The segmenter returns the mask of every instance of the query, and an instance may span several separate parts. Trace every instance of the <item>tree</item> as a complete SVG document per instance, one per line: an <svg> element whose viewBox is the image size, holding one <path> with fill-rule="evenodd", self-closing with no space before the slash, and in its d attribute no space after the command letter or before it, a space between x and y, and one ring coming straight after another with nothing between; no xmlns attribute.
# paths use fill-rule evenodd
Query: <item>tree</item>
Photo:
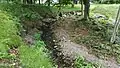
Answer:
<svg viewBox="0 0 120 68"><path fill-rule="evenodd" d="M89 15L90 5L90 0L82 0L84 5L84 19L89 19Z"/></svg>
<svg viewBox="0 0 120 68"><path fill-rule="evenodd" d="M40 0L39 0L39 4L40 4Z"/></svg>
<svg viewBox="0 0 120 68"><path fill-rule="evenodd" d="M83 0L79 0L79 2L81 5L81 15L83 15Z"/></svg>

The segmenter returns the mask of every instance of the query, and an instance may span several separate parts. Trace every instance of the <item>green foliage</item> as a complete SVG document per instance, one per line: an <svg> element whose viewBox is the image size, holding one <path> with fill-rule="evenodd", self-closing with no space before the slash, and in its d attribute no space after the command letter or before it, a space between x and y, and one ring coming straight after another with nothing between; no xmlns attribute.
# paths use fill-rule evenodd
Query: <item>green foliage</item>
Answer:
<svg viewBox="0 0 120 68"><path fill-rule="evenodd" d="M26 19L31 20L35 21L33 20L38 20L42 18L43 17L45 17L48 16L46 17L53 16L51 8L52 9L54 8L50 7L49 7L41 5L27 5L19 4L11 3L13 4L9 3L0 3L0 10L5 11L14 16L16 16L21 19Z"/></svg>
<svg viewBox="0 0 120 68"><path fill-rule="evenodd" d="M91 63L86 61L85 60L83 57L78 57L75 62L75 68L95 68L94 64Z"/></svg>
<svg viewBox="0 0 120 68"><path fill-rule="evenodd" d="M24 68L53 68L53 63L52 65L51 59L49 55L48 51L45 47L45 43L44 42L40 40L40 34L39 33L35 33L34 38L35 36L36 41L35 39L35 44L31 47L25 46L27 45L22 46L19 48L20 54L20 56L21 62Z"/></svg>
<svg viewBox="0 0 120 68"><path fill-rule="evenodd" d="M45 45L46 44L42 41L39 40L35 42L35 46L38 47L44 47Z"/></svg>
<svg viewBox="0 0 120 68"><path fill-rule="evenodd" d="M1 3L0 6L0 10L6 11L7 12L14 16L17 16L19 18L26 18L31 20L34 19L39 19L39 17L40 17L38 13L35 12L30 10L31 9L25 8L20 4L13 4Z"/></svg>
<svg viewBox="0 0 120 68"><path fill-rule="evenodd" d="M76 7L70 7L72 6L68 5L64 7L63 6L62 11L67 12L79 10L82 10L80 8L75 6Z"/></svg>
<svg viewBox="0 0 120 68"><path fill-rule="evenodd" d="M95 8L92 8L91 12L94 13L99 13L103 15L107 16L107 18L111 18L111 17L115 19L116 17L116 15L119 5L107 5L103 4L99 5L98 3L98 5L96 4L91 6ZM111 10L109 9L112 8Z"/></svg>
<svg viewBox="0 0 120 68"><path fill-rule="evenodd" d="M120 0L95 0L92 2L96 3L109 4L119 4L120 2Z"/></svg>
<svg viewBox="0 0 120 68"><path fill-rule="evenodd" d="M7 59L15 59L15 55L9 55L8 53L4 53L0 52L0 59L4 59L2 58Z"/></svg>
<svg viewBox="0 0 120 68"><path fill-rule="evenodd" d="M106 23L108 24L102 23L100 22L102 21L98 21L94 20L95 21L88 21L84 22L84 24L79 22L79 27L82 26L84 26L82 27L88 29L89 33L88 31L89 34L85 36L80 36L75 38L75 40L77 43L86 45L87 48L93 51L91 52L96 55L98 57L103 59L107 59L114 56L115 57L116 57L118 62L120 62L120 56L119 58L120 54L120 47L119 43L113 44L108 41L110 40L112 33L113 25Z"/></svg>
<svg viewBox="0 0 120 68"><path fill-rule="evenodd" d="M21 26L18 22L19 22L19 19L25 19L34 20L32 19L37 20L41 18L40 13L42 16L42 14L46 15L49 11L51 13L47 7L43 8L38 6L38 7L31 6L25 5L26 6L18 4L1 3L0 6L0 32L1 30L0 35L0 59L7 58L7 59L11 58L10 59L14 58L14 55L12 55L8 54L8 50L11 48L18 47L19 49L20 55L20 59L23 66L23 67L28 68L53 68L53 65L49 56L48 56L49 54L45 52L49 52L48 51L45 47L45 46L44 42L39 40L40 38L40 34L36 34L35 37L36 40L34 45L33 45L34 47L29 48L28 46L24 46L21 38L19 35L20 35L18 27L22 27ZM10 13L12 15L9 15ZM9 14L7 14L8 12ZM43 11L40 11L41 10Z"/></svg>
<svg viewBox="0 0 120 68"><path fill-rule="evenodd" d="M20 36L18 35L19 33L17 26L18 24L18 20L14 17L13 17L5 12L1 11L0 12L0 59L12 59L16 57L13 55L8 54L8 50L11 48L18 47L21 45L22 45L22 40Z"/></svg>
<svg viewBox="0 0 120 68"><path fill-rule="evenodd" d="M0 31L1 31L0 35L0 39L2 43L7 45L10 46L17 46L21 45L21 39L17 34L19 33L17 27L16 23L17 25L17 21L13 20L15 19L12 20L12 17L11 17L4 12L0 12L0 23L1 21L0 27Z"/></svg>
<svg viewBox="0 0 120 68"><path fill-rule="evenodd" d="M34 38L37 40L41 40L41 34L37 33L35 33Z"/></svg>
<svg viewBox="0 0 120 68"><path fill-rule="evenodd" d="M28 46L22 46L19 48L20 52L20 56L21 62L23 66L21 67L28 68L53 68L53 65L50 58L49 58L48 54L43 51L46 50L44 46L42 45L44 44L39 43L41 44L37 43L36 42L36 46L42 46L40 47L36 47L38 48L34 47L29 48ZM39 42L41 42L40 40Z"/></svg>
<svg viewBox="0 0 120 68"><path fill-rule="evenodd" d="M44 47L45 45L45 44L41 39L41 34L39 33L35 33L34 36L35 40L36 38L35 45L36 47L41 48L39 47Z"/></svg>

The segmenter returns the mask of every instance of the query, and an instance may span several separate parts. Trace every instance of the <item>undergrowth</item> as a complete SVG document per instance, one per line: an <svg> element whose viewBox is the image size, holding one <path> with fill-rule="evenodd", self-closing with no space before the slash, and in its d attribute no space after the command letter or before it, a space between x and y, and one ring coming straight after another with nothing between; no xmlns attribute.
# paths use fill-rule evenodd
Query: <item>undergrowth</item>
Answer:
<svg viewBox="0 0 120 68"><path fill-rule="evenodd" d="M22 44L22 40L20 36L19 35L18 36L19 32L17 28L18 21L17 23L16 19L15 21L13 17L12 19L12 16L11 16L5 12L1 11L0 12L0 32L1 30L0 35L0 40L1 46L0 44L1 48L0 46L1 50L0 48L1 51L6 51L3 49L6 49L20 46Z"/></svg>
<svg viewBox="0 0 120 68"><path fill-rule="evenodd" d="M54 68L53 65L52 60L50 58L48 51L45 47L45 46L44 42L40 40L40 38L39 34L36 34L35 36L36 40L34 45L32 46L34 47L30 47L24 44L21 37L19 36L20 34L19 28L21 28L21 24L19 22L22 20L28 19L29 20L33 20L31 21L42 19L42 15L44 17L48 17L45 15L52 16L48 14L50 13L50 14L52 13L48 7L43 6L39 5L40 6L36 5L27 5L15 4L11 3L13 4L5 3L0 3L0 32L1 30L0 35L0 61L2 61L3 59L3 63L5 58L6 59L7 59L11 61L12 59L14 62L14 58L17 58L13 55L7 52L11 49L18 48L19 52L19 55L20 59L18 59L22 62L20 62L22 67L29 68ZM2 65L4 65L9 62L7 61ZM12 67L6 67L9 68L14 68ZM2 66L5 67L7 66ZM1 66L1 62L0 64ZM47 10L49 11L46 11Z"/></svg>
<svg viewBox="0 0 120 68"><path fill-rule="evenodd" d="M49 55L48 51L45 47L45 45L43 41L39 40L40 36L40 34L35 34L35 36L34 36L36 39L35 44L30 47L25 45L26 46L22 46L19 48L20 52L20 57L22 65L22 67L27 68L54 68L53 65L53 64Z"/></svg>
<svg viewBox="0 0 120 68"><path fill-rule="evenodd" d="M84 57L80 56L75 60L75 68L100 68L101 66L99 64L93 63L86 61Z"/></svg>
<svg viewBox="0 0 120 68"><path fill-rule="evenodd" d="M0 3L0 10L5 11L14 16L16 16L20 19L24 20L25 19L32 20L33 21L41 19L44 17L55 17L55 12L56 9L52 8L53 7L49 7L42 5L27 5L19 4L11 3L13 4L9 3ZM54 14L52 14L53 12L54 12ZM55 10L53 11L51 10Z"/></svg>
<svg viewBox="0 0 120 68"><path fill-rule="evenodd" d="M0 67L7 68L9 68L13 66L14 65L8 65L11 64L15 61L13 60L16 59L16 56L12 54L9 53L9 50L12 49L17 48L23 44L21 37L19 36L20 34L18 30L17 26L19 26L18 19L15 17L11 15L4 11L0 11L0 59L1 63L0 61ZM6 60L10 62L6 62L3 60ZM7 65L5 64L8 63Z"/></svg>
<svg viewBox="0 0 120 68"><path fill-rule="evenodd" d="M120 61L120 56L119 58L120 54L120 49L119 42L116 41L120 41L118 40L120 39L116 40L115 44L113 44L109 42L112 35L112 31L114 26L112 24L106 23L101 23L100 21L92 20L91 21L87 21L83 23L84 22L78 22L79 26L77 25L80 29L83 28L89 29L88 30L88 35L84 36L79 36L74 39L76 43L81 44L87 45L86 46L87 48L92 51L92 53L99 57L100 58L104 59L108 59L114 57L115 57L118 62ZM82 28L81 26L82 24ZM119 36L118 37L119 39Z"/></svg>
<svg viewBox="0 0 120 68"><path fill-rule="evenodd" d="M91 9L92 7L91 12L94 13L99 13L108 17L112 17L114 20L116 17L116 16L118 9L119 5L117 4L108 4L110 5L102 4L94 4L96 5L92 5ZM112 8L112 9L111 10L111 8Z"/></svg>

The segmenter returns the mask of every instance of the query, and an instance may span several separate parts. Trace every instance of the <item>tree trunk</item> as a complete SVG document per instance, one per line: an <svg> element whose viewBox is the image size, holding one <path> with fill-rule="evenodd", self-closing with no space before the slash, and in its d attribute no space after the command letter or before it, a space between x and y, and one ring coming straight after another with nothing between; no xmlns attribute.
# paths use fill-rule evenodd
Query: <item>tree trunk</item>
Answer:
<svg viewBox="0 0 120 68"><path fill-rule="evenodd" d="M79 0L81 4L81 15L83 15L83 0Z"/></svg>
<svg viewBox="0 0 120 68"><path fill-rule="evenodd" d="M34 5L36 1L37 0L34 0Z"/></svg>
<svg viewBox="0 0 120 68"><path fill-rule="evenodd" d="M90 0L83 0L84 4L84 19L87 19L85 20L89 19L89 12L90 4Z"/></svg>
<svg viewBox="0 0 120 68"><path fill-rule="evenodd" d="M30 4L32 4L32 0L30 0Z"/></svg>
<svg viewBox="0 0 120 68"><path fill-rule="evenodd" d="M72 8L74 8L74 0L72 2Z"/></svg>
<svg viewBox="0 0 120 68"><path fill-rule="evenodd" d="M39 4L40 4L40 0L39 0Z"/></svg>
<svg viewBox="0 0 120 68"><path fill-rule="evenodd" d="M32 4L32 0L27 0L27 4Z"/></svg>
<svg viewBox="0 0 120 68"><path fill-rule="evenodd" d="M9 3L9 0L7 0L7 3Z"/></svg>
<svg viewBox="0 0 120 68"><path fill-rule="evenodd" d="M23 4L26 4L26 0L23 0Z"/></svg>
<svg viewBox="0 0 120 68"><path fill-rule="evenodd" d="M120 23L120 16L119 18L120 12L120 5L118 11L116 19L114 26L115 24L112 36L110 42L113 43L115 42L117 33L118 32L118 28Z"/></svg>
<svg viewBox="0 0 120 68"><path fill-rule="evenodd" d="M48 6L50 6L51 1L50 0L46 0L48 1Z"/></svg>

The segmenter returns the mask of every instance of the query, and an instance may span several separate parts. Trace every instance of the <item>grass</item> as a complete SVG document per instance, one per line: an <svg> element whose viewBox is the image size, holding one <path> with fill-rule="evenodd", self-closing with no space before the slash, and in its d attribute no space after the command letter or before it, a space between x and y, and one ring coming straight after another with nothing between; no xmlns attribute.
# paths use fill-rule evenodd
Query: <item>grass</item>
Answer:
<svg viewBox="0 0 120 68"><path fill-rule="evenodd" d="M117 60L119 64L120 60L120 45L119 43L115 43L115 44L110 43L110 39L112 34L113 25L109 24L102 23L95 20L90 20L92 21L88 21L84 22L86 21L81 21L77 22L77 26L79 26L75 28L84 29L82 28L87 29L88 33L87 35L83 36L78 36L74 38L74 41L79 44L85 45L90 51L91 53L102 59L108 59L112 57L115 57L116 58L116 62Z"/></svg>
<svg viewBox="0 0 120 68"><path fill-rule="evenodd" d="M1 62L0 63L0 67L6 68L10 68L12 67L8 65L13 63L15 58L16 58L16 56L9 53L7 52L11 49L16 48L22 45L23 44L22 41L21 37L18 35L19 33L17 26L18 26L18 22L17 18L16 18L12 16L6 12L4 11L0 11L0 58ZM4 61L4 59L8 61L9 62ZM1 63L4 62L6 63ZM2 60L3 58L3 62Z"/></svg>
<svg viewBox="0 0 120 68"><path fill-rule="evenodd" d="M95 4L94 6L94 3L91 7L91 12L94 13L99 13L104 15L108 17L111 17L115 19L116 17L119 6L119 4L106 4L108 5L104 4Z"/></svg>
<svg viewBox="0 0 120 68"><path fill-rule="evenodd" d="M19 36L20 34L19 27L21 27L21 24L19 23L22 17L25 18L29 19L30 20L34 20L38 19L37 20L42 16L43 12L46 13L44 14L51 13L51 11L49 11L48 7L40 6L35 5L38 7L30 6L26 6L14 4L7 4L1 3L0 6L0 60L5 59L7 59L11 61L12 59L14 62L14 56L10 57L12 56L8 53L8 50L14 48L18 48L19 50L19 58L20 56L19 60L22 62L20 62L22 67L29 68L53 68L53 64L51 59L50 58L49 54L46 52L48 52L44 45L45 45L43 41L39 40L38 39L38 34L34 36L37 37L37 40L34 46L36 47L31 47L25 46L23 42L21 37ZM2 66L8 68L13 68L11 67L10 67ZM40 12L38 11L43 10ZM8 62L3 63L5 64ZM40 10L37 9L41 8L40 9ZM15 57L15 58L19 59L16 57ZM42 8L43 7L45 8ZM37 10L34 10L35 9Z"/></svg>
<svg viewBox="0 0 120 68"><path fill-rule="evenodd" d="M64 12L68 12L73 11L81 10L80 7L79 5L79 7L75 5L76 6L72 7L69 5L64 7L63 7L62 11Z"/></svg>
<svg viewBox="0 0 120 68"><path fill-rule="evenodd" d="M19 18L20 19L26 19L34 21L37 20L42 19L42 17L48 17L53 16L53 18L55 14L51 14L55 12L56 8L46 6L42 5L27 5L17 4L11 3L13 4L9 3L0 3L0 10L5 11L10 14Z"/></svg>
<svg viewBox="0 0 120 68"><path fill-rule="evenodd" d="M19 32L17 28L17 26L18 22L14 19L11 17L13 16L11 16L5 12L1 11L0 12L0 32L1 30L0 35L0 43L1 43L0 47L0 51L4 51L8 50L8 46L10 48L19 46L23 43L21 43L22 40L18 34Z"/></svg>
<svg viewBox="0 0 120 68"><path fill-rule="evenodd" d="M30 47L25 45L26 46L21 46L19 49L21 62L23 67L26 68L53 68L53 64L49 55L48 51L45 47L45 46L44 42L40 40L40 34L39 33L35 33L34 37L36 40L35 39L35 44Z"/></svg>
<svg viewBox="0 0 120 68"><path fill-rule="evenodd" d="M92 10L89 12L94 13L99 13L104 15L108 17L114 18L115 19L116 18L116 14L119 6L120 4L91 4L90 10ZM69 5L64 7L63 7L62 11L64 12L68 12L73 11L81 10L81 6L82 5L78 4L77 5L76 4L74 8Z"/></svg>
<svg viewBox="0 0 120 68"><path fill-rule="evenodd" d="M22 67L27 68L53 68L53 65L50 58L47 56L49 55L44 52L42 51L46 50L42 47L40 48L31 47L31 48L27 46L22 46L19 48L20 52L20 57L22 65Z"/></svg>
<svg viewBox="0 0 120 68"><path fill-rule="evenodd" d="M75 68L100 68L101 66L100 65L95 63L96 64L89 62L87 62L84 57L80 56L75 60Z"/></svg>

